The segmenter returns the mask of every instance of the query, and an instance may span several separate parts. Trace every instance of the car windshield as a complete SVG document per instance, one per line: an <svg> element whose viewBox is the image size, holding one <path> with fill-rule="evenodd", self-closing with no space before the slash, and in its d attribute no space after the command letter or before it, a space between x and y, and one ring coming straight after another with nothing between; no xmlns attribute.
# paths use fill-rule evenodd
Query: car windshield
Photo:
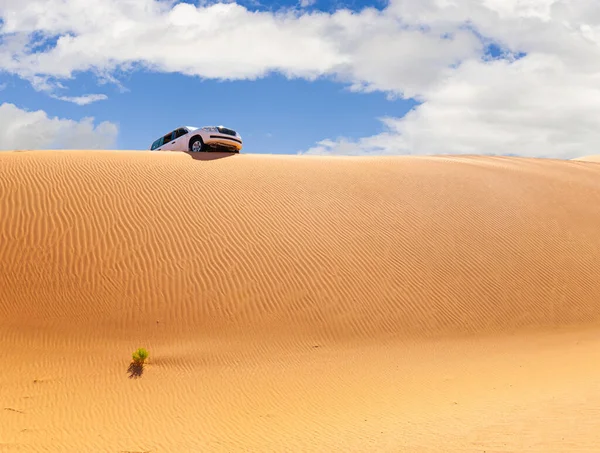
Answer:
<svg viewBox="0 0 600 453"><path fill-rule="evenodd" d="M236 131L233 130L229 128L221 126L217 127L217 129L220 133L221 133L234 136L236 135Z"/></svg>

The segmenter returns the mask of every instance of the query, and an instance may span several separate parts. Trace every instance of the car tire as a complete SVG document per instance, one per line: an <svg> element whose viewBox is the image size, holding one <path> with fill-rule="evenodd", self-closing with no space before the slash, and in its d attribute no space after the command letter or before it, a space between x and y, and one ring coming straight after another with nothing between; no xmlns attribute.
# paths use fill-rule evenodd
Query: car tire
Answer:
<svg viewBox="0 0 600 453"><path fill-rule="evenodd" d="M189 152L199 152L206 151L206 148L201 137L194 137L190 143L189 148Z"/></svg>

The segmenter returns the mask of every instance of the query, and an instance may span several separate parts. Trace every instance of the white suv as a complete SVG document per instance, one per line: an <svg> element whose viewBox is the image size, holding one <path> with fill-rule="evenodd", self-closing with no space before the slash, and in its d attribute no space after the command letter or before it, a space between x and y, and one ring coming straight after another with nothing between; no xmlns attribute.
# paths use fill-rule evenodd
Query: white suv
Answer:
<svg viewBox="0 0 600 453"><path fill-rule="evenodd" d="M150 148L153 151L173 151L196 152L213 150L239 153L243 144L241 136L234 130L221 126L207 126L200 128L189 126L184 126L176 129L161 137L154 141Z"/></svg>

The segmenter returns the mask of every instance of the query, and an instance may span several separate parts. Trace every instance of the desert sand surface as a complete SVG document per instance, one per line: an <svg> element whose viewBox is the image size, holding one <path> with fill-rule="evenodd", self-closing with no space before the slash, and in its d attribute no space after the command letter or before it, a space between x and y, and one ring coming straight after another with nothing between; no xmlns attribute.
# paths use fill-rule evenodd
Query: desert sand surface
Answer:
<svg viewBox="0 0 600 453"><path fill-rule="evenodd" d="M582 161L473 156L405 157L344 157L165 153L133 151L26 151L0 153L0 452L599 452L600 440L600 164ZM145 346L151 354L141 376L127 372L133 350Z"/></svg>

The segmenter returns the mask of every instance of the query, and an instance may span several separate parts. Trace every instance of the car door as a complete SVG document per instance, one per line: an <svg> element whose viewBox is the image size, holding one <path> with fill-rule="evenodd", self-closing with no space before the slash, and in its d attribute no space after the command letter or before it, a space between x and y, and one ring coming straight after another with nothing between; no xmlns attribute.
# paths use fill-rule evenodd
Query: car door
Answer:
<svg viewBox="0 0 600 453"><path fill-rule="evenodd" d="M171 143L171 150L176 151L188 151L188 145L186 137L184 137L188 132L185 128L180 128L174 131L174 139Z"/></svg>
<svg viewBox="0 0 600 453"><path fill-rule="evenodd" d="M157 150L161 151L168 151L172 150L174 130L164 136L163 137L163 145Z"/></svg>

